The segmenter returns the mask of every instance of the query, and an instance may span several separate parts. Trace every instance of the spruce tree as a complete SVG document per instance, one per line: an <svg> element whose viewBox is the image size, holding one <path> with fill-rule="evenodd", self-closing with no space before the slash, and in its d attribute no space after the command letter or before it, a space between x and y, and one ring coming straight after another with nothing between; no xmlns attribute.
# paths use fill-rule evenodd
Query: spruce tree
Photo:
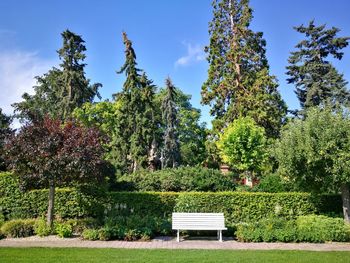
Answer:
<svg viewBox="0 0 350 263"><path fill-rule="evenodd" d="M202 86L202 103L211 106L211 113L215 118L213 124L215 132L219 132L231 122L241 116L252 116L257 123L265 128L268 135L272 137L277 135L282 124L283 118L286 112L286 107L277 89L277 85L275 77L270 75L265 52L266 43L261 32L253 32L249 27L252 17L252 10L249 5L249 0L213 0L213 20L209 23L210 45L204 50L209 54L207 59L209 63L208 78Z"/></svg>
<svg viewBox="0 0 350 263"><path fill-rule="evenodd" d="M41 120L47 115L53 118L57 118L61 120L65 120L70 118L73 111L76 107L80 107L84 102L92 102L95 96L99 96L98 90L102 85L98 83L90 84L90 80L85 77L85 63L83 63L86 57L85 53L86 49L83 38L68 30L61 33L63 40L63 47L57 51L62 62L59 68L54 67L42 76L36 78L38 83L34 87L35 95L30 95L26 93L21 97L25 100L13 105L18 116L23 120L32 121L37 120Z"/></svg>
<svg viewBox="0 0 350 263"><path fill-rule="evenodd" d="M86 56L84 52L86 51L85 42L80 36L68 30L66 30L62 33L63 43L62 49L58 50L59 58L63 61L60 65L62 69L62 79L64 86L63 90L61 90L63 98L61 102L62 103L63 117L65 119L69 118L74 109L75 108L80 106L86 102L91 102L96 95L99 96L98 90L102 85L98 83L90 85L90 81L86 78L84 69L85 69L86 64L82 62L85 60Z"/></svg>
<svg viewBox="0 0 350 263"><path fill-rule="evenodd" d="M162 115L163 121L165 125L165 129L163 138L162 161L162 168L171 167L173 168L179 166L180 158L180 147L178 137L178 130L177 132L178 124L178 120L176 104L176 100L177 94L176 89L173 84L170 78L166 78L166 94L162 102Z"/></svg>
<svg viewBox="0 0 350 263"><path fill-rule="evenodd" d="M298 32L305 35L305 39L300 42L296 45L297 51L291 52L288 62L287 73L289 75L288 82L295 85L295 92L300 102L302 109L314 106L321 106L329 103L333 107L339 104L344 105L348 105L350 100L350 94L346 87L347 83L344 79L342 74L339 73L328 59L330 57L341 60L343 56L342 49L348 45L349 37L336 37L340 29L333 27L327 30L326 25L316 26L313 20L306 26L303 25L293 28Z"/></svg>
<svg viewBox="0 0 350 263"><path fill-rule="evenodd" d="M2 109L0 107L0 171L6 170L5 158L4 157L4 145L9 136L12 132L12 130L10 127L11 121L11 117L6 115L2 113Z"/></svg>
<svg viewBox="0 0 350 263"><path fill-rule="evenodd" d="M132 42L128 39L127 34L123 31L123 40L125 47L125 53L126 59L124 64L117 74L125 73L126 79L124 83L122 92L118 93L115 97L120 103L120 115L116 129L115 148L116 154L120 160L120 169L126 171L133 172L140 168L148 166L148 156L153 139L153 132L155 129L155 124L153 116L153 110L152 106L155 87L145 74L141 74L141 70L137 68L136 55L132 46Z"/></svg>

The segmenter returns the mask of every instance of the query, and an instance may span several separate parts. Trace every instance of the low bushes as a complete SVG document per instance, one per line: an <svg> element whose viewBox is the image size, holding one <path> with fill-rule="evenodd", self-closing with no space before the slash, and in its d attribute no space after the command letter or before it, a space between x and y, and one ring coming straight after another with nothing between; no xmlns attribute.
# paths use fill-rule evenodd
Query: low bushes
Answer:
<svg viewBox="0 0 350 263"><path fill-rule="evenodd" d="M92 241L100 239L99 238L99 233L97 229L85 229L82 233L82 237L86 240L92 240Z"/></svg>
<svg viewBox="0 0 350 263"><path fill-rule="evenodd" d="M252 242L317 242L317 243L329 241L336 241L341 242L350 241L350 226L344 223L343 219L339 218L334 218L323 216L310 215L306 216L300 216L295 219L274 218L264 219L257 222L247 223L242 223L237 226L236 236L239 241Z"/></svg>
<svg viewBox="0 0 350 263"><path fill-rule="evenodd" d="M308 215L310 216L301 216L297 218L296 223L297 228L298 232L298 241L313 242L336 241L343 242L350 241L350 225L344 224L344 220L341 218L334 218L323 216Z"/></svg>
<svg viewBox="0 0 350 263"><path fill-rule="evenodd" d="M236 189L232 175L224 175L218 170L199 167L180 167L175 169L171 168L161 170L153 172L146 170L142 170L132 174L125 175L118 180L117 190L128 191L152 191L167 192L171 191L175 192L202 191L232 191Z"/></svg>
<svg viewBox="0 0 350 263"><path fill-rule="evenodd" d="M83 231L83 238L89 240L121 240L130 241L141 240L146 241L157 235L168 235L172 232L171 228L171 224L169 220L162 218L152 217L146 216L142 217L138 215L132 215L130 216L117 216L111 217L106 219L104 226L99 228L89 229Z"/></svg>
<svg viewBox="0 0 350 263"><path fill-rule="evenodd" d="M52 232L52 231L51 227L48 226L46 221L42 219L40 219L36 221L34 225L34 233L39 236L42 237L50 235Z"/></svg>
<svg viewBox="0 0 350 263"><path fill-rule="evenodd" d="M55 231L59 237L63 238L67 238L72 237L73 233L73 228L70 224L66 223L57 223L55 226Z"/></svg>
<svg viewBox="0 0 350 263"><path fill-rule="evenodd" d="M12 237L26 237L34 235L34 228L35 220L31 219L20 219L16 220L12 220L4 223L1 228L1 232L2 232L4 236L11 238Z"/></svg>

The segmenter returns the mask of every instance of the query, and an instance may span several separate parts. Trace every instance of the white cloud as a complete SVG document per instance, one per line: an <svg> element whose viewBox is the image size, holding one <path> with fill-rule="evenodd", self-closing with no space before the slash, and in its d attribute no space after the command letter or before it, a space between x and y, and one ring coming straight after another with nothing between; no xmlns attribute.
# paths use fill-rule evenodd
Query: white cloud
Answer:
<svg viewBox="0 0 350 263"><path fill-rule="evenodd" d="M20 97L26 92L33 95L33 87L36 83L35 76L41 75L46 72L54 65L58 62L51 60L43 59L39 57L37 52L30 52L18 50L8 50L6 51L0 51L0 106L5 114L13 114L13 109L10 104L23 100Z"/></svg>
<svg viewBox="0 0 350 263"><path fill-rule="evenodd" d="M204 48L200 45L199 44L193 45L190 43L183 42L183 46L184 44L187 48L187 53L186 55L179 58L175 63L175 67L180 66L186 66L194 63L197 62L205 60L206 56L205 55Z"/></svg>

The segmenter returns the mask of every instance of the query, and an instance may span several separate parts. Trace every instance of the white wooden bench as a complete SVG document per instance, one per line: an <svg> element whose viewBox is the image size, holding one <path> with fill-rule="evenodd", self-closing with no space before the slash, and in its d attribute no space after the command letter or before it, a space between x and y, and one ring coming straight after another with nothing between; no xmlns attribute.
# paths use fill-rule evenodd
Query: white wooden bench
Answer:
<svg viewBox="0 0 350 263"><path fill-rule="evenodd" d="M222 230L226 230L223 213L172 213L172 229L177 231L177 242L180 242L180 230L217 230L218 238L221 243L222 241Z"/></svg>

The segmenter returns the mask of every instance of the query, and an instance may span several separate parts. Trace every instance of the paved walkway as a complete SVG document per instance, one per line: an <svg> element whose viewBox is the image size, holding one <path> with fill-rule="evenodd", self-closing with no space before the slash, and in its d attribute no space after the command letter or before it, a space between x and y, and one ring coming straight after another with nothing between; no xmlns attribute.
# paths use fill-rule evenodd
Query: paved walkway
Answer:
<svg viewBox="0 0 350 263"><path fill-rule="evenodd" d="M240 250L299 250L322 251L350 251L350 243L327 243L323 244L303 243L243 243L232 240L224 240L224 242L219 242L209 238L205 240L201 239L196 239L184 240L180 243L176 242L175 238L169 237L160 237L148 242L107 241L86 241L79 238L68 238L64 239L52 236L42 238L34 236L36 237L20 238L11 238L0 240L0 247L71 247L94 248L117 248L140 249L217 249Z"/></svg>

